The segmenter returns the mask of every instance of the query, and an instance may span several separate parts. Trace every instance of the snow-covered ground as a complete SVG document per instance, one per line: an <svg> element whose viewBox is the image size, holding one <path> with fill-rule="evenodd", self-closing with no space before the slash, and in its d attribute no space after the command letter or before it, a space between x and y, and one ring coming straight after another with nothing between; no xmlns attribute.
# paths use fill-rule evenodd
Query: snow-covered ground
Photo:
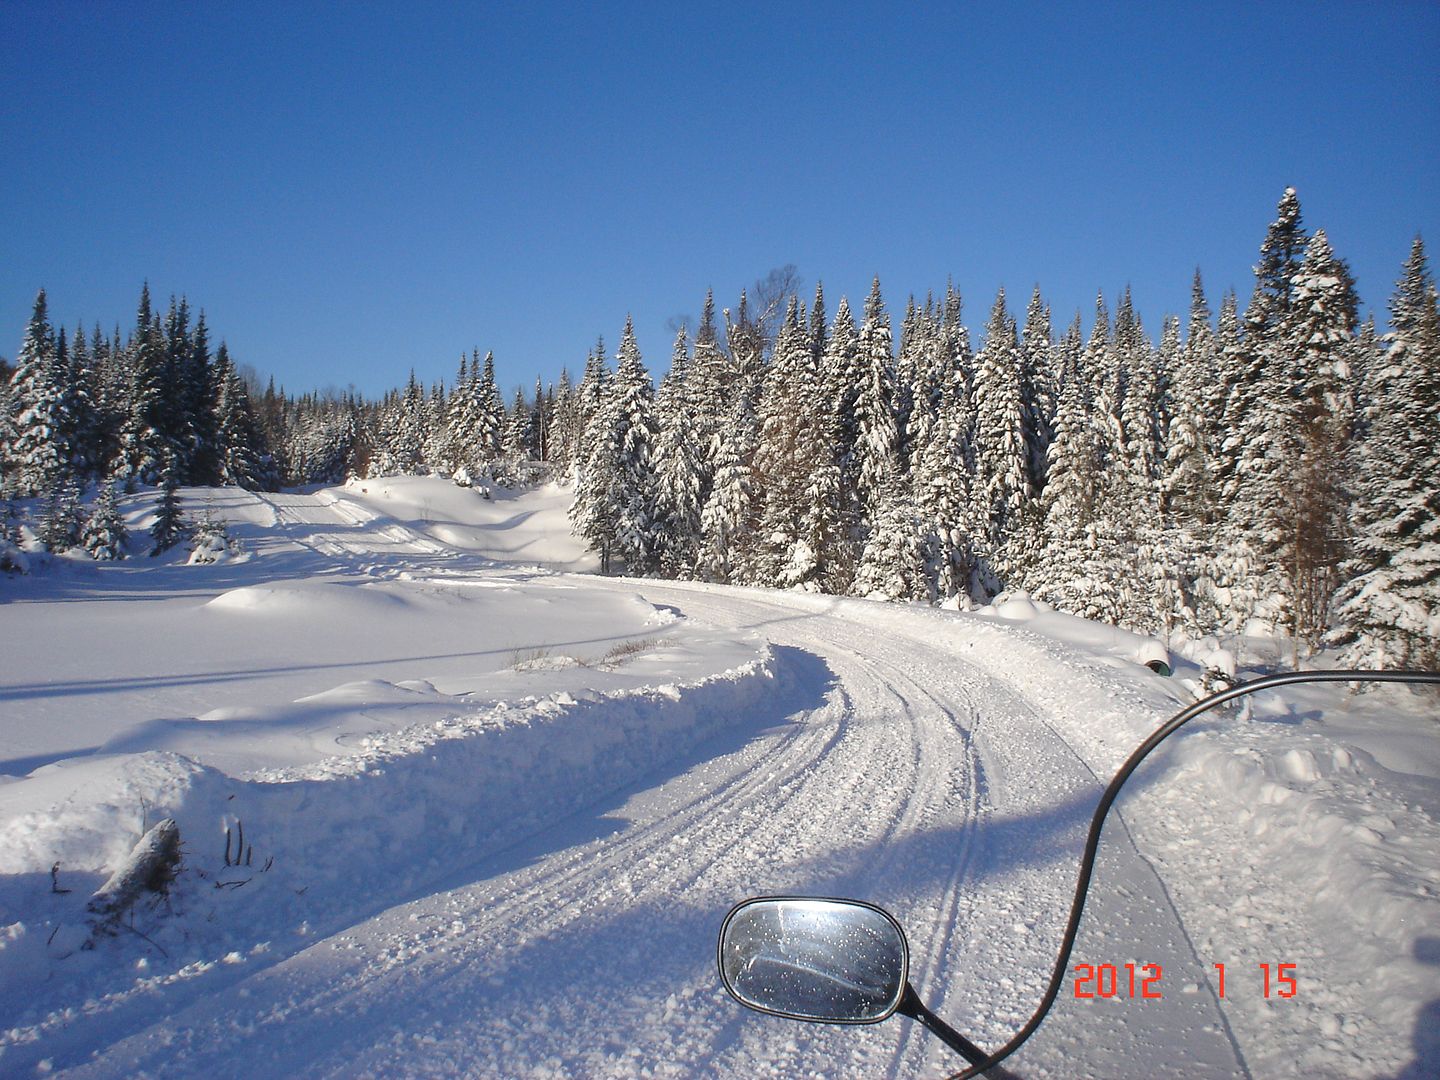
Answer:
<svg viewBox="0 0 1440 1080"><path fill-rule="evenodd" d="M999 1045L1028 1017L1049 974L1087 822L1103 784L1137 742L1189 697L1199 670L1183 661L1167 680L1141 666L1145 641L1016 600L972 614L698 584L601 579L566 529L562 488L486 498L438 479L399 479L286 495L187 491L188 505L226 518L244 553L209 566L186 566L183 553L106 565L61 558L0 586L0 1075L942 1076L961 1062L905 1019L861 1029L804 1025L748 1013L725 997L714 971L714 939L725 910L743 896L788 891L862 896L894 911L911 937L912 980L931 1006L982 1045ZM1143 767L1112 818L1073 962L1117 966L1117 997L1077 999L1072 978L1043 1028L1008 1065L1022 1076L1434 1076L1440 1065L1440 728L1433 696L1320 686L1255 698L1253 716L1199 719ZM180 824L185 866L164 902L140 907L109 935L93 933L85 903L151 824L168 815ZM1125 964L1162 966L1158 1001L1129 997ZM138 536L152 500L127 503Z"/></svg>

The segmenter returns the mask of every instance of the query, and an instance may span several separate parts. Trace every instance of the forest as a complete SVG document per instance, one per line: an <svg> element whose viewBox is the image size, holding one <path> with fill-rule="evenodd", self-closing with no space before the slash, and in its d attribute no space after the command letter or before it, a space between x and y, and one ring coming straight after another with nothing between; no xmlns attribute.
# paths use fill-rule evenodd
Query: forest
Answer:
<svg viewBox="0 0 1440 1080"><path fill-rule="evenodd" d="M1418 236L1388 303L1388 329L1360 320L1355 281L1321 229L1306 232L1296 191L1287 188L1260 246L1253 291L1243 309L1231 290L1213 311L1197 269L1187 318L1166 316L1156 341L1141 323L1127 289L1110 310L1102 293L1087 331L1080 315L1058 328L1037 285L1022 310L1001 288L974 342L953 286L890 315L877 278L857 315L843 296L831 312L822 285L803 298L783 273L721 312L708 294L696 327L681 327L657 388L627 320L613 364L602 339L588 354L578 383L568 373L504 402L491 355L462 357L451 387L409 381L375 401L355 395L293 395L246 377L183 298L158 311L145 286L130 332L52 328L41 290L12 372L0 384L1 565L24 565L6 552L84 550L101 559L125 554L118 495L148 484L162 491L154 550L175 544L188 527L179 509L179 487L235 484L260 490L401 473L440 473L463 485L573 484L572 528L599 552L607 571L971 607L1020 590L1063 611L1172 640L1267 635L1288 641L1295 661L1327 648L1354 667L1440 666L1440 317L1434 280Z"/></svg>

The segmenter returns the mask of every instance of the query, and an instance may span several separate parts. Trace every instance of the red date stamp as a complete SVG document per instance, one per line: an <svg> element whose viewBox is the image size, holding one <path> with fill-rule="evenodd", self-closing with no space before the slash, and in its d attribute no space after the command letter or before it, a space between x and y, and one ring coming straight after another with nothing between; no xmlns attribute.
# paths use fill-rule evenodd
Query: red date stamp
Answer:
<svg viewBox="0 0 1440 1080"><path fill-rule="evenodd" d="M1163 967L1157 964L1102 964L1076 963L1073 968L1072 995L1078 999L1121 999L1158 1000L1163 998ZM1294 998L1298 991L1296 973L1297 965L1293 963L1259 963L1257 982L1265 998ZM1217 997L1225 998L1227 993L1227 973L1225 963L1214 963Z"/></svg>

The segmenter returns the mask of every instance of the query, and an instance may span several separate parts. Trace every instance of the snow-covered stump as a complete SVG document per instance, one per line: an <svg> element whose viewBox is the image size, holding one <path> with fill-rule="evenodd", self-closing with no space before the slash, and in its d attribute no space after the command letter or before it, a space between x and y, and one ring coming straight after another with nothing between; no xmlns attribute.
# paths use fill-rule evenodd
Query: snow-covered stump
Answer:
<svg viewBox="0 0 1440 1080"><path fill-rule="evenodd" d="M92 937L112 929L123 915L146 893L163 893L175 876L180 858L180 831L174 819L165 818L147 831L124 862L89 900L87 910L92 916Z"/></svg>

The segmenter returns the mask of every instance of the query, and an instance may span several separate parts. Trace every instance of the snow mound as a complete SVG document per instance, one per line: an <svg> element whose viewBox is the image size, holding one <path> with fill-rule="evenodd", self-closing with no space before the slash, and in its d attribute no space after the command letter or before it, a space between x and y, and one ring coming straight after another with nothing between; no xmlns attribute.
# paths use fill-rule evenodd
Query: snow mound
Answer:
<svg viewBox="0 0 1440 1080"><path fill-rule="evenodd" d="M351 619L381 617L387 613L406 606L406 601L394 592L358 585L307 582L303 584L245 586L220 594L205 605L206 609L286 618L297 616L326 619Z"/></svg>

